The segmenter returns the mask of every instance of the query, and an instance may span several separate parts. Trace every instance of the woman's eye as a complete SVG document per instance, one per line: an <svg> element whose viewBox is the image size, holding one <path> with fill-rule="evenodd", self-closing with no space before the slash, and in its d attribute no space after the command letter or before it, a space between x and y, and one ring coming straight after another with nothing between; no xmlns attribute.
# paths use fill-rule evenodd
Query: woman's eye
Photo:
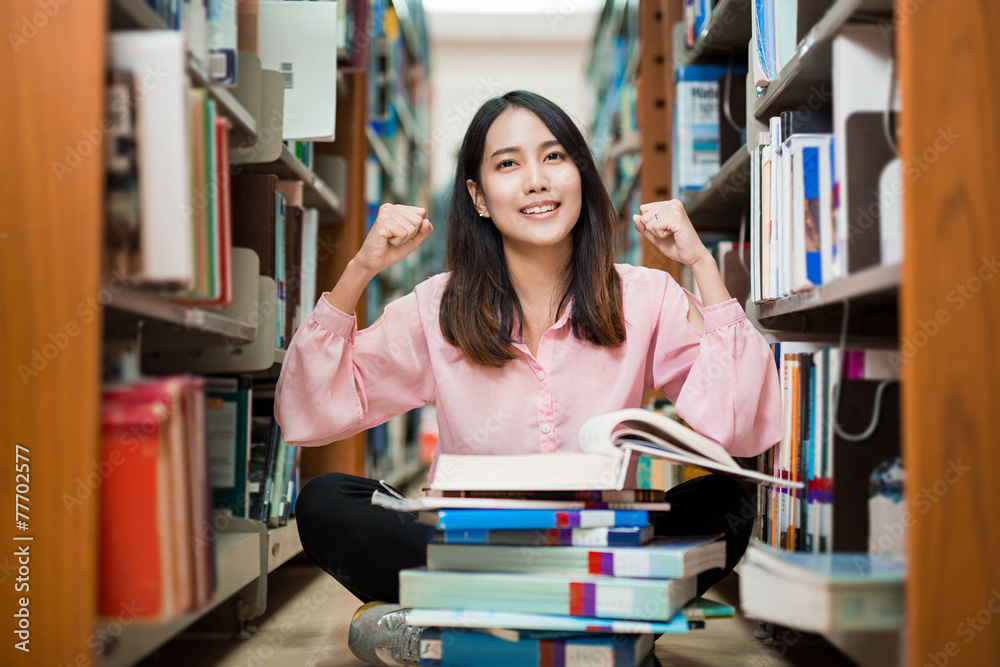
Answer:
<svg viewBox="0 0 1000 667"><path fill-rule="evenodd" d="M500 162L497 166L498 169L513 165L514 163L513 161L508 159L509 160L504 160Z"/></svg>
<svg viewBox="0 0 1000 667"><path fill-rule="evenodd" d="M563 153L557 152L552 152L546 156L548 160L548 158L560 159L564 157Z"/></svg>

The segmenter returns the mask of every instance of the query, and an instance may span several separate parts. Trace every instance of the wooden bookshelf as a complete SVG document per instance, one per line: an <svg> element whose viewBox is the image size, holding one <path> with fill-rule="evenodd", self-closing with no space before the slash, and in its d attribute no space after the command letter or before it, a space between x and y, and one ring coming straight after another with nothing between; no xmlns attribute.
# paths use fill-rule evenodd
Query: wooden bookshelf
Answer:
<svg viewBox="0 0 1000 667"><path fill-rule="evenodd" d="M756 100L753 111L755 118L765 120L783 110L805 105L809 108L828 108L833 99L830 87L832 60L832 40L840 28L853 18L872 20L892 18L892 0L837 0L822 18L801 41L796 52Z"/></svg>
<svg viewBox="0 0 1000 667"><path fill-rule="evenodd" d="M740 60L751 37L752 26L751 17L751 0L720 0L713 9L709 20L704 24L701 34L697 36L694 46L684 52L683 57L676 64L682 66L723 60L734 50Z"/></svg>
<svg viewBox="0 0 1000 667"><path fill-rule="evenodd" d="M1000 179L1000 135L996 129L1000 95L994 82L1000 57L1000 44L995 35L998 17L994 3L924 3L915 12L908 2L897 1L898 72L902 93L900 158L905 165L924 159L944 128L952 128L962 136L904 189L904 253L900 292L900 340L905 359L902 369L902 428L910 511L916 520L908 530L907 653L913 667L936 661L958 666L1000 664L1000 635L991 624L970 636L959 627L970 628L969 617L980 617L1000 585L996 563L1000 548L1000 520L993 509L1000 506L1000 458L997 451L997 416L1000 411L996 380L1000 373L1000 356L996 355L997 325L1000 320L1000 283L990 265L1000 245L1000 205L995 188ZM959 461L970 468L926 512L917 499L921 489L940 489L950 465ZM950 318L931 337L925 330L942 308ZM952 290L959 284L970 287L970 297L956 304Z"/></svg>
<svg viewBox="0 0 1000 667"><path fill-rule="evenodd" d="M907 533L906 629L903 633L829 633L826 639L862 664L908 664L986 665L1000 662L1000 639L986 627L976 633L967 619L986 607L1000 584L992 562L1000 551L1000 523L989 510L1000 503L1000 490L992 481L1000 465L995 450L995 416L1000 408L993 386L1000 370L994 322L1000 321L1000 281L992 280L994 249L1000 246L1000 204L992 192L1000 176L996 110L1000 105L992 74L1000 60L1000 46L986 27L997 25L995 13L983 3L913 3L903 0L837 0L804 40L795 55L759 97L750 112L761 121L783 110L818 101L827 109L831 103L831 43L838 29L852 21L880 22L896 45L896 74L902 93L899 154L904 165L935 161L906 182L904 201L905 256L901 265L875 267L782 299L748 304L748 316L768 339L836 343L845 303L850 305L850 343L898 350L901 358L902 455L907 472L907 510L914 520ZM678 54L662 21L681 19L669 1L644 3L643 18L659 21L659 30L642 33L652 44L649 50ZM721 177L736 174L735 164L726 163L709 188L686 204L700 232L704 230L700 220ZM927 508L919 500L922 491L944 483L949 464L960 462L970 468ZM669 95L662 90L662 76L651 79L644 59L640 94L647 90L658 103ZM642 123L643 146L662 140L663 127L648 122ZM952 128L961 138L944 151L933 147L942 129ZM677 62L706 57L706 43ZM721 1L716 8L740 7L747 3ZM968 299L956 290L959 284L968 287ZM729 230L740 223L730 211ZM970 631L957 634L963 622Z"/></svg>

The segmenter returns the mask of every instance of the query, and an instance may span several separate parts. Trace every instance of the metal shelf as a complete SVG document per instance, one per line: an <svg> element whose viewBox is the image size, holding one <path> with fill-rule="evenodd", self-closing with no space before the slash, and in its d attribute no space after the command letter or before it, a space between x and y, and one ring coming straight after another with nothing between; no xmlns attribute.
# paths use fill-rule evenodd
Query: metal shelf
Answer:
<svg viewBox="0 0 1000 667"><path fill-rule="evenodd" d="M299 537L296 519L292 517L285 526L268 530L267 567L268 574L304 550Z"/></svg>
<svg viewBox="0 0 1000 667"><path fill-rule="evenodd" d="M307 207L315 207L328 214L341 218L343 217L343 207L339 196L313 171L291 152L288 147L283 145L279 159L268 163L249 163L239 165L240 169L248 173L268 173L277 175L281 180L300 180L304 183L303 204Z"/></svg>
<svg viewBox="0 0 1000 667"><path fill-rule="evenodd" d="M721 165L720 169L710 180L702 191L693 194L689 200L685 202L685 209L695 228L700 232L737 231L744 213L748 212L750 198L751 156L744 144Z"/></svg>
<svg viewBox="0 0 1000 667"><path fill-rule="evenodd" d="M898 289L900 282L900 264L873 267L820 286L772 301L756 302L756 314L758 319L765 319L838 304L844 301L858 300L892 293Z"/></svg>
<svg viewBox="0 0 1000 667"><path fill-rule="evenodd" d="M116 667L120 665L132 665L151 653L224 601L261 576L261 541L260 532L224 532L216 535L214 544L216 557L217 589L211 600L202 609L182 615L161 624L120 623L117 619L103 619L99 622L97 636L112 638L98 658L97 664L101 667ZM110 631L113 624L114 632Z"/></svg>
<svg viewBox="0 0 1000 667"><path fill-rule="evenodd" d="M706 63L718 59L732 51L737 52L733 62L743 62L749 41L752 37L752 13L750 0L721 0L714 9L707 23L703 26L701 34L697 36L694 46L683 54L683 58L677 64L681 66Z"/></svg>
<svg viewBox="0 0 1000 667"><path fill-rule="evenodd" d="M113 295L108 307L122 312L149 318L203 332L222 336L234 343L252 343L256 336L256 329L238 320L205 309L186 306L164 299L133 292L122 291Z"/></svg>
<svg viewBox="0 0 1000 667"><path fill-rule="evenodd" d="M213 82L205 69L205 65L189 54L188 63L188 71L191 75L195 86L207 89L211 97L216 101L219 111L233 122L234 126L243 132L248 137L257 137L257 121L253 116L234 96L229 88Z"/></svg>
<svg viewBox="0 0 1000 667"><path fill-rule="evenodd" d="M892 17L892 0L837 0L800 43L796 52L757 99L753 111L755 117L762 121L782 110L803 105L822 107L830 103L832 94L828 87L822 85L830 83L832 70L832 40L843 25L853 18L868 19Z"/></svg>
<svg viewBox="0 0 1000 667"><path fill-rule="evenodd" d="M255 137L257 133L257 121L253 116L233 95L230 89L213 82L205 68L205 64L195 58L189 51L187 57L187 70L195 86L206 88L218 105L219 111L234 123L234 127L249 137ZM154 30L164 30L168 29L163 20L142 0L112 0L110 11L111 26L113 30L133 29Z"/></svg>

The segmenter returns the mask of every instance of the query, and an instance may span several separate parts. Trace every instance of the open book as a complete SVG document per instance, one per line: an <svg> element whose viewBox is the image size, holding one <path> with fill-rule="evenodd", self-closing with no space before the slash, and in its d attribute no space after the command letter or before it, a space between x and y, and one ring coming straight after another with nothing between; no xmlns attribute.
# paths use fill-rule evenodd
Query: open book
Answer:
<svg viewBox="0 0 1000 667"><path fill-rule="evenodd" d="M718 443L657 412L636 408L630 408L596 416L584 423L579 435L582 452L516 455L439 455L433 478L429 485L432 490L601 490L634 488L636 467L640 454L772 485L801 488L803 483L780 479L752 470L742 468Z"/></svg>

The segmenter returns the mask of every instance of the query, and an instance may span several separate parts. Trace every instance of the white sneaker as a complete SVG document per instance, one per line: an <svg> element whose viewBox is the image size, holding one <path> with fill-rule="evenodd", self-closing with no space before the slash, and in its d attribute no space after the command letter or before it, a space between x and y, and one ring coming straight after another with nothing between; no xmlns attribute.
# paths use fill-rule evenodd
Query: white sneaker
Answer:
<svg viewBox="0 0 1000 667"><path fill-rule="evenodd" d="M406 622L406 615L409 610L398 605L380 602L370 602L360 607L355 613L349 628L348 646L355 656L378 667L402 667L419 663L419 640L421 628L408 626Z"/></svg>

